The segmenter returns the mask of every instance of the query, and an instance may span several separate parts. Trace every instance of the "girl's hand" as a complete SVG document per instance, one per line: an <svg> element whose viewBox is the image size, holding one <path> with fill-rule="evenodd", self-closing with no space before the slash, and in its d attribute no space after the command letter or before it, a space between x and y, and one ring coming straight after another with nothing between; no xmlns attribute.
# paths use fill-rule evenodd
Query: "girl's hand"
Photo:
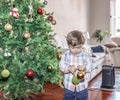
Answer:
<svg viewBox="0 0 120 100"><path fill-rule="evenodd" d="M82 65L78 65L77 68L78 70L82 71L86 71L86 67Z"/></svg>
<svg viewBox="0 0 120 100"><path fill-rule="evenodd" d="M77 69L75 65L70 65L69 67L68 65L68 69L73 75L75 73L76 69Z"/></svg>

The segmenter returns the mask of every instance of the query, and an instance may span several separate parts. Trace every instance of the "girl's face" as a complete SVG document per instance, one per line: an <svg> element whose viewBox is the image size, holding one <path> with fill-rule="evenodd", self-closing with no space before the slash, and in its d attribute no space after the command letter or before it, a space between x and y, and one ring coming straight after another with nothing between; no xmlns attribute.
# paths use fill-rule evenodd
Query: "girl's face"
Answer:
<svg viewBox="0 0 120 100"><path fill-rule="evenodd" d="M72 54L76 55L80 53L82 51L83 47L83 45L81 45L73 46L69 45L69 48L72 53Z"/></svg>

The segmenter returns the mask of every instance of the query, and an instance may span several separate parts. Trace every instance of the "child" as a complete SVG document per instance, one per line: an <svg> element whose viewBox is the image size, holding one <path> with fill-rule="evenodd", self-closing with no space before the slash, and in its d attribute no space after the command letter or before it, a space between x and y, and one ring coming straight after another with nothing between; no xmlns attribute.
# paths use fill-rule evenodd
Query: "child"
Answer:
<svg viewBox="0 0 120 100"><path fill-rule="evenodd" d="M82 71L86 72L90 70L92 66L92 65L91 61L92 62L91 58L89 54L85 52L84 47L83 48L85 41L85 39L83 35L80 31L75 30L73 31L72 31L68 34L66 38L69 49L70 50L65 51L63 54L60 62L59 65L60 70L64 73L64 83L65 93L64 100L88 100L88 92L87 88L88 84L87 78L85 77L82 79L76 84L74 84L72 79L73 79L74 76L77 76L78 71L79 71L83 70Z"/></svg>

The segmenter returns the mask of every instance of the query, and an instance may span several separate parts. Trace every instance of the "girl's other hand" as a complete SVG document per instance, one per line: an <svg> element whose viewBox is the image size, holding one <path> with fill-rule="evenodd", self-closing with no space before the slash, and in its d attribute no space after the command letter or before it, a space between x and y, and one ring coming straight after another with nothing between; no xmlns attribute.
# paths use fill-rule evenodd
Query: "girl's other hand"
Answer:
<svg viewBox="0 0 120 100"><path fill-rule="evenodd" d="M69 64L68 69L73 75L75 73L76 69L77 69L75 65L70 65Z"/></svg>
<svg viewBox="0 0 120 100"><path fill-rule="evenodd" d="M86 71L86 67L82 65L78 65L77 68L78 70L82 71Z"/></svg>

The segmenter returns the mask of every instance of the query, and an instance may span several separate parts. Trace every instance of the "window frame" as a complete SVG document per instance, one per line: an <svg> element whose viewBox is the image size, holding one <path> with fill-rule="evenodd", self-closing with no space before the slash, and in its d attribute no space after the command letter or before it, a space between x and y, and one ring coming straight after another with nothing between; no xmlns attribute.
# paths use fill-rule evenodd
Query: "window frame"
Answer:
<svg viewBox="0 0 120 100"><path fill-rule="evenodd" d="M117 24L117 20L120 20L120 16L117 16L117 9L120 9L118 8L117 8L117 4L118 4L117 0L110 0L110 34L111 32L112 36L116 36L120 35L120 25L118 29L116 28L118 27ZM120 4L120 1L119 2Z"/></svg>

